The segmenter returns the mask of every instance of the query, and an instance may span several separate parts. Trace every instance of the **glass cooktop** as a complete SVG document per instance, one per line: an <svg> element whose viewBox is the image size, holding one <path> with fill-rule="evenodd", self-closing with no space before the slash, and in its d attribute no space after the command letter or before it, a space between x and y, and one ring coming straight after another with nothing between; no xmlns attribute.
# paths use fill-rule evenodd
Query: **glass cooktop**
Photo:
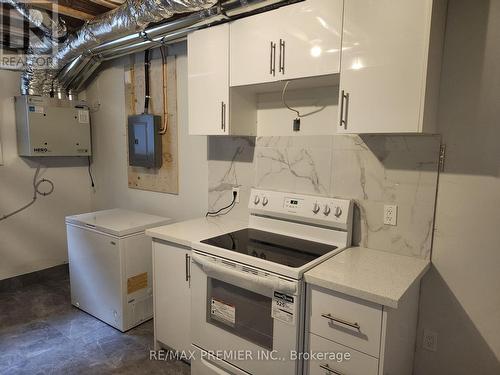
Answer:
<svg viewBox="0 0 500 375"><path fill-rule="evenodd" d="M315 242L249 228L229 233L201 241L203 243L259 258L291 267L296 268L300 267L325 254L336 249L336 246Z"/></svg>

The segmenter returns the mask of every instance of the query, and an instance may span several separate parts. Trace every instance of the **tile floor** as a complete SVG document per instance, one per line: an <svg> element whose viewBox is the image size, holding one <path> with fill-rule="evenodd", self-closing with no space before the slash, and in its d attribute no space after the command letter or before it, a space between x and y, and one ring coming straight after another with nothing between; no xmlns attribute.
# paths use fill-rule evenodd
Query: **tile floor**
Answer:
<svg viewBox="0 0 500 375"><path fill-rule="evenodd" d="M163 362L149 360L149 351L153 344L153 325L150 321L124 334L116 330L87 314L71 306L70 302L69 281L67 275L61 278L21 287L14 290L0 290L0 375L37 374L160 374L187 375L191 371L187 364L175 361Z"/></svg>

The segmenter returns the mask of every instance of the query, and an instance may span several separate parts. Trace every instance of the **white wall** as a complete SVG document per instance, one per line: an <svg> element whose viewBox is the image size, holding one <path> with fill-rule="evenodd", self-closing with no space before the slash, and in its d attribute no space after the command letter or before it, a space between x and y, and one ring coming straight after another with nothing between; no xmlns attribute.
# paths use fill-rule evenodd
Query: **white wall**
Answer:
<svg viewBox="0 0 500 375"><path fill-rule="evenodd" d="M0 165L0 216L8 213L29 202L33 194L32 183L33 176L39 161L46 167L41 176L52 180L55 185L55 192L49 197L42 197L29 209L15 216L0 222L0 280L61 264L67 261L66 238L64 220L65 216L90 210L90 186L86 166L86 159L72 158L21 158L17 156L16 134L14 108L14 96L19 95L19 73L0 70L0 137L2 144L4 165Z"/></svg>
<svg viewBox="0 0 500 375"><path fill-rule="evenodd" d="M424 327L438 333L438 352L423 351L419 339L416 362L416 375L464 374L500 375L500 113L500 1L450 0L445 47L440 108L440 131L447 146L446 168L439 181L433 258L434 267L423 281L420 314L420 336Z"/></svg>
<svg viewBox="0 0 500 375"><path fill-rule="evenodd" d="M115 61L100 72L87 89L86 95L90 106L95 109L98 101L101 105L99 109L91 115L93 131L94 171L96 183L95 192L92 196L92 209L96 210L117 207L126 208L173 218L177 220L199 217L206 213L208 202L207 141L205 136L188 136L187 109L187 59L185 43L169 49L171 54L178 54L177 65L177 78L179 145L179 195L166 194L137 190L128 188L127 167L127 154L126 113L124 91L124 71L123 66L125 59Z"/></svg>

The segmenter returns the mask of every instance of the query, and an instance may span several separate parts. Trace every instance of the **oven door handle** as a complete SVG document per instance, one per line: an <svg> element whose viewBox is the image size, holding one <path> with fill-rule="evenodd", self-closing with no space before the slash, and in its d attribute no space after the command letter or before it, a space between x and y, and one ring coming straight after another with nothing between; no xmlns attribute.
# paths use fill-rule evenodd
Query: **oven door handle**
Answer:
<svg viewBox="0 0 500 375"><path fill-rule="evenodd" d="M273 297L274 291L278 291L283 293L292 294L292 295L297 293L297 283L285 280L278 277L270 276L262 276L228 267L217 263L204 256L194 253L192 255L192 260L199 265L208 276L253 292L270 297Z"/></svg>

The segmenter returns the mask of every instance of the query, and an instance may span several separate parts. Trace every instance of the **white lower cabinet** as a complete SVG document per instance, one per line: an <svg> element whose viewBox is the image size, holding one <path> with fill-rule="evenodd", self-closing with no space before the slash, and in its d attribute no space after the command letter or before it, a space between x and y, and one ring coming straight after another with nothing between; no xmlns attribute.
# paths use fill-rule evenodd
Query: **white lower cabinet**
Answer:
<svg viewBox="0 0 500 375"><path fill-rule="evenodd" d="M319 353L323 358L319 356L309 362L309 375L323 375L327 374L332 375L338 374L361 375L377 375L378 371L378 359L366 354L357 351L350 348L328 340L311 333L309 336L310 344L310 352Z"/></svg>
<svg viewBox="0 0 500 375"><path fill-rule="evenodd" d="M412 375L417 323L419 283L409 289L398 305L397 309L391 308L316 286L307 285L306 330L306 350L311 357L305 361L304 373L308 375Z"/></svg>
<svg viewBox="0 0 500 375"><path fill-rule="evenodd" d="M191 347L190 324L190 263L191 249L165 242L153 240L153 268L154 290L154 318L155 342L160 346L179 351L189 351Z"/></svg>
<svg viewBox="0 0 500 375"><path fill-rule="evenodd" d="M377 357L380 351L380 345L382 317L382 306L343 295L340 293L333 292L326 294L317 289L312 288L310 297L312 302L311 305L311 318L310 331L333 341L339 342L347 346L368 354Z"/></svg>

